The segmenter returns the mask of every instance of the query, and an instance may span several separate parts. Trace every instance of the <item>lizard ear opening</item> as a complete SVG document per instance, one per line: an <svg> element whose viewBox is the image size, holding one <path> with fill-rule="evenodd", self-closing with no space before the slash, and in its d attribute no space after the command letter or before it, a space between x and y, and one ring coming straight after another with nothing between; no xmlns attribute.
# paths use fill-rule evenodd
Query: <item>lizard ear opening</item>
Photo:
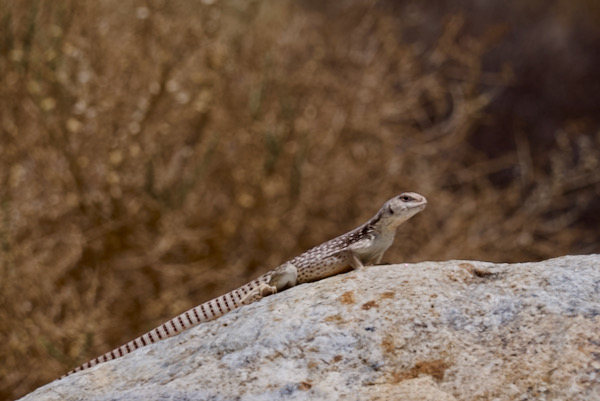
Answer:
<svg viewBox="0 0 600 401"><path fill-rule="evenodd" d="M392 206L393 205L389 205L388 208L388 213L392 215L396 212L394 210Z"/></svg>

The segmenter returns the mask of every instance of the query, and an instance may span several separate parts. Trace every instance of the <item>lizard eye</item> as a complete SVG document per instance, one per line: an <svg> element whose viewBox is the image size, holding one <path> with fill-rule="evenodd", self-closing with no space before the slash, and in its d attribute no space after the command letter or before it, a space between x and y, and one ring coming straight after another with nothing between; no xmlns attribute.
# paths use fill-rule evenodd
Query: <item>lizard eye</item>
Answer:
<svg viewBox="0 0 600 401"><path fill-rule="evenodd" d="M401 195L403 196L399 196L399 199L403 202L409 202L414 200L413 198L407 195Z"/></svg>

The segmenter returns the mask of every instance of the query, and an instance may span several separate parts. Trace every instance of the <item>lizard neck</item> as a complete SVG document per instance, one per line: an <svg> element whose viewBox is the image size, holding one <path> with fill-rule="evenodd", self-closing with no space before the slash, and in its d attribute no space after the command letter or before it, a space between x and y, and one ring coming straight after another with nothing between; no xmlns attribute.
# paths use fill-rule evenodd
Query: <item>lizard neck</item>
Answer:
<svg viewBox="0 0 600 401"><path fill-rule="evenodd" d="M397 227L402 223L400 222L393 221L384 217L381 210L362 226L358 229L362 236L374 236L376 242L390 244L393 242L396 232Z"/></svg>
<svg viewBox="0 0 600 401"><path fill-rule="evenodd" d="M365 235L372 235L374 238L374 247L383 253L393 244L398 227L408 219L398 218L391 218L385 215L382 209L363 226L362 232Z"/></svg>
<svg viewBox="0 0 600 401"><path fill-rule="evenodd" d="M371 227L371 231L380 235L384 237L390 237L393 239L397 231L398 227L411 217L413 215L405 216L397 216L399 215L392 216L385 214L382 208L378 213L369 220L365 225Z"/></svg>
<svg viewBox="0 0 600 401"><path fill-rule="evenodd" d="M385 218L384 219L380 212L362 226L356 229L356 238L371 238L371 242L369 246L354 250L361 260L366 265L370 265L379 263L384 253L393 243L396 231L395 228L384 222Z"/></svg>
<svg viewBox="0 0 600 401"><path fill-rule="evenodd" d="M378 236L389 237L391 236L393 240L393 238L399 225L403 222L396 219L391 219L383 217L383 210L380 210L377 214L370 219L365 225L368 229L368 231L373 233Z"/></svg>

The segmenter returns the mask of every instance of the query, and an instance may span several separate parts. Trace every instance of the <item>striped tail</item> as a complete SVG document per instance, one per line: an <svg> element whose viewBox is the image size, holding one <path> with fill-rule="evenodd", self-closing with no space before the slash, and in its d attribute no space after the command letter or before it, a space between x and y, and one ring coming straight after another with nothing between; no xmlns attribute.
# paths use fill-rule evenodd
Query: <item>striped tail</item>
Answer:
<svg viewBox="0 0 600 401"><path fill-rule="evenodd" d="M270 274L268 273L255 280L239 288L193 308L177 316L158 327L127 343L107 353L87 362L63 375L61 379L74 373L117 358L132 352L137 349L175 335L183 331L193 327L201 323L213 320L241 306L255 301L263 297L255 291L264 284L269 282Z"/></svg>

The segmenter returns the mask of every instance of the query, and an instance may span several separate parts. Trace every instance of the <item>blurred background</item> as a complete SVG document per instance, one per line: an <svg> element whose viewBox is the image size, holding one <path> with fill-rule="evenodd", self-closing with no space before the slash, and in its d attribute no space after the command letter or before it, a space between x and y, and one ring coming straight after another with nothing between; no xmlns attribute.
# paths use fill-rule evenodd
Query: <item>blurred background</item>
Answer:
<svg viewBox="0 0 600 401"><path fill-rule="evenodd" d="M600 252L600 3L596 0L514 0L505 2L388 0L372 1L113 0L91 1L0 0L0 343L0 399L14 399L204 301L237 287L309 248L363 224L389 198L405 190L427 195L430 207L402 227L384 262L466 259L506 262L536 261L562 255Z"/></svg>

